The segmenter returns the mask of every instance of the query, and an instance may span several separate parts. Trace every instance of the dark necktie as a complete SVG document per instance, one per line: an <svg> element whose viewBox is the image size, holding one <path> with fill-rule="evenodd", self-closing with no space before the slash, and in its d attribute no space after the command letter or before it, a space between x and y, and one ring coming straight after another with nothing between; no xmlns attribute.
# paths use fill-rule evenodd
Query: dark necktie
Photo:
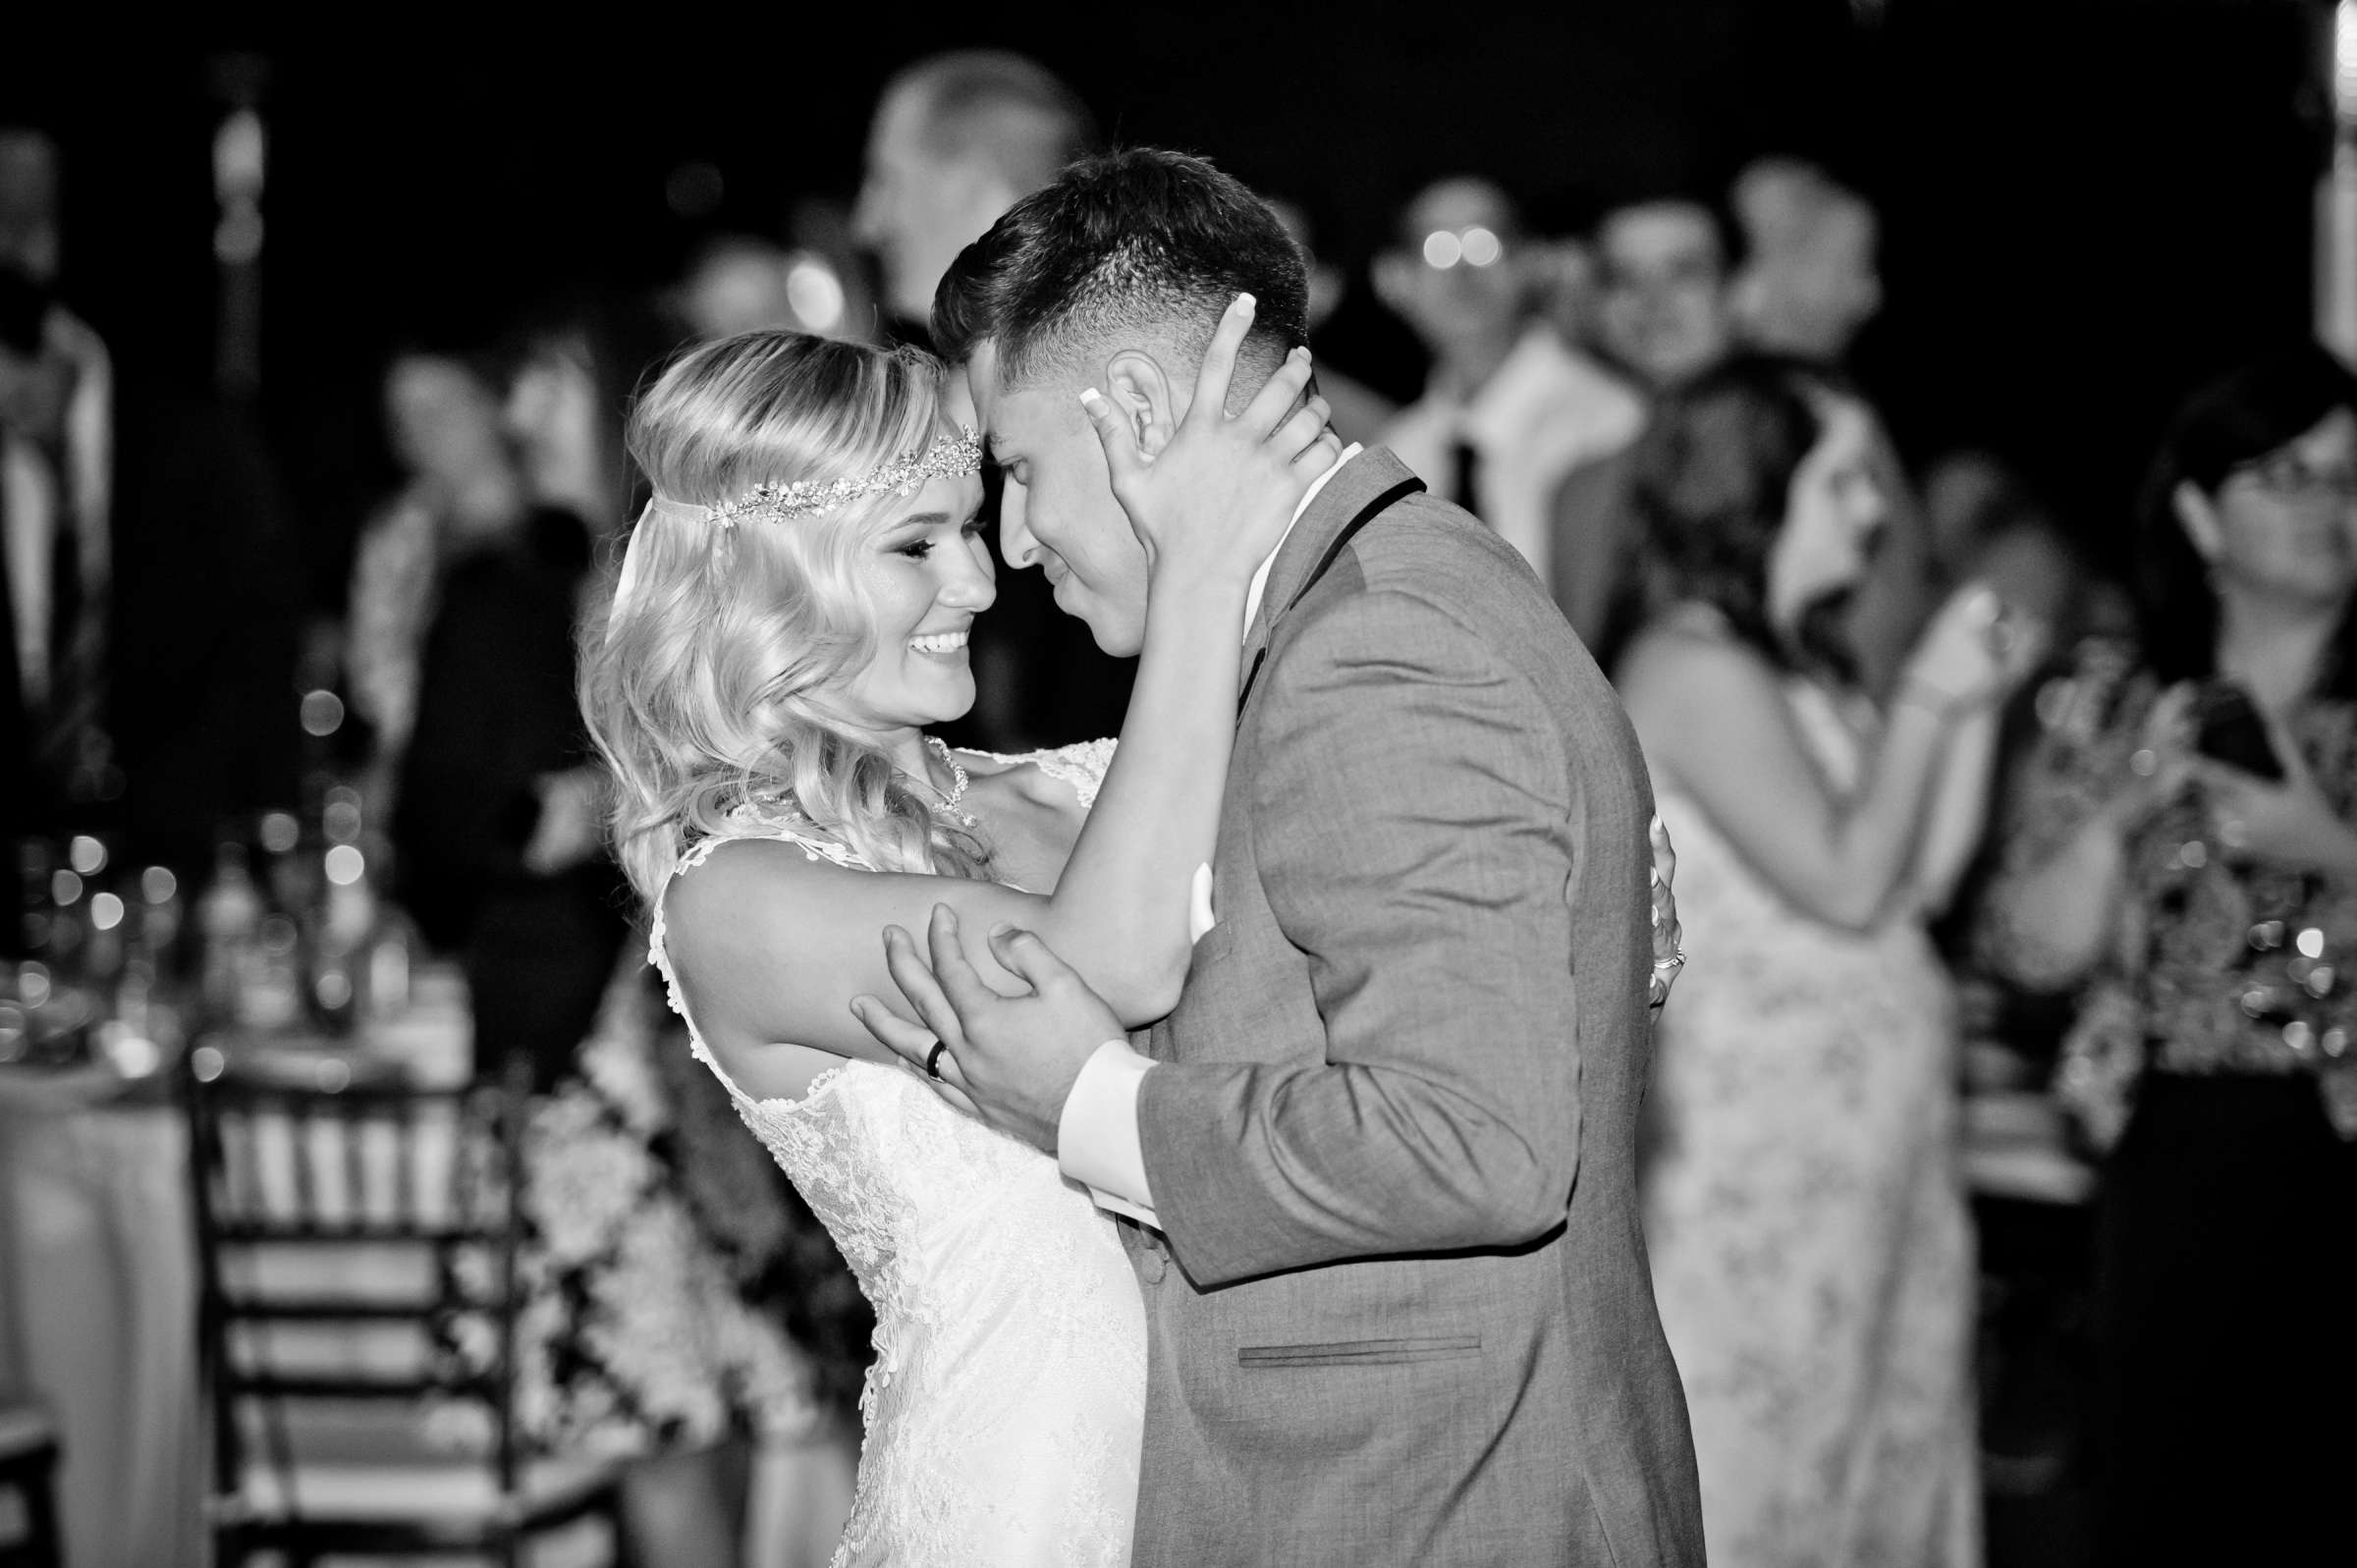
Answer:
<svg viewBox="0 0 2357 1568"><path fill-rule="evenodd" d="M1448 500L1479 516L1480 507L1476 485L1480 460L1478 453L1469 442L1459 439L1452 445L1452 473Z"/></svg>

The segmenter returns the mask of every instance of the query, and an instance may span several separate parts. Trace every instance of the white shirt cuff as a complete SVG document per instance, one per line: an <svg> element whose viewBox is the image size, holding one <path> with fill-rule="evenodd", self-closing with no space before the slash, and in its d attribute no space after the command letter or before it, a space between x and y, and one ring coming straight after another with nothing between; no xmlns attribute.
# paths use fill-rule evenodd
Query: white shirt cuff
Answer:
<svg viewBox="0 0 2357 1568"><path fill-rule="evenodd" d="M1080 1070L1058 1120L1058 1160L1062 1172L1088 1187L1098 1206L1161 1229L1144 1167L1137 1106L1141 1080L1155 1063L1119 1038L1102 1044Z"/></svg>

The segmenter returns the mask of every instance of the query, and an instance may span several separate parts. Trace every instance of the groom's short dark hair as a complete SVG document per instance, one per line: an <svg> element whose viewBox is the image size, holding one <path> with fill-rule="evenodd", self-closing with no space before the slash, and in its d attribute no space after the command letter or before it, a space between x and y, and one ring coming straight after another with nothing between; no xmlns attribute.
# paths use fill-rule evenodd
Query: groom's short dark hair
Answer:
<svg viewBox="0 0 2357 1568"><path fill-rule="evenodd" d="M1052 184L1020 200L960 254L936 289L931 327L936 351L953 365L968 360L979 341L993 340L1004 384L1063 369L1125 330L1153 329L1198 358L1231 300L1241 292L1256 296L1256 314L1238 367L1270 374L1292 348L1307 342L1307 279L1302 254L1273 211L1244 185L1201 157L1158 149L1127 149L1078 161ZM1238 390L1259 384L1253 377L1238 377Z"/></svg>

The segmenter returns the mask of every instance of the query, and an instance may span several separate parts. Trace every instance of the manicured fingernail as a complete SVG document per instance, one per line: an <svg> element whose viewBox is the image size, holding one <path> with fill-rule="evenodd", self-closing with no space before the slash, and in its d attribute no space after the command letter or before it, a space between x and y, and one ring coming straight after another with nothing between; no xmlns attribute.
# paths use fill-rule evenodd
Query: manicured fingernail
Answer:
<svg viewBox="0 0 2357 1568"><path fill-rule="evenodd" d="M1292 355L1306 361L1311 358L1311 351L1308 346L1302 345L1295 348L1292 351Z"/></svg>
<svg viewBox="0 0 2357 1568"><path fill-rule="evenodd" d="M1016 929L1011 922L1005 921L995 922L990 928L988 934L993 940L1012 933Z"/></svg>
<svg viewBox="0 0 2357 1568"><path fill-rule="evenodd" d="M864 1020L864 1011L869 1002L870 999L863 995L852 998L849 1003L850 1012L855 1016Z"/></svg>
<svg viewBox="0 0 2357 1568"><path fill-rule="evenodd" d="M1102 400L1101 394L1097 389L1090 387L1081 391L1078 396L1082 405L1093 409Z"/></svg>
<svg viewBox="0 0 2357 1568"><path fill-rule="evenodd" d="M1256 310L1256 299L1250 293L1240 293L1236 297L1235 307L1244 313L1251 314Z"/></svg>

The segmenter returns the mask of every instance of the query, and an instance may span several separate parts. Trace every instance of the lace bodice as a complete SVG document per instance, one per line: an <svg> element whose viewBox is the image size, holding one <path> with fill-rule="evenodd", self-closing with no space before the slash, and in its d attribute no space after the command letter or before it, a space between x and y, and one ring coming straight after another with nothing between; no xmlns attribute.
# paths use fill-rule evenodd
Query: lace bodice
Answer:
<svg viewBox="0 0 2357 1568"><path fill-rule="evenodd" d="M1127 1560L1143 1408L1144 1322L1133 1275L1110 1222L1049 1158L952 1109L913 1070L855 1059L822 1073L799 1099L757 1099L740 1090L701 1039L671 963L659 899L649 948L702 1059L834 1237L876 1311L875 1358L860 1404L866 1430L856 1500L836 1564L1120 1564ZM685 854L674 876L688 874L737 838L793 842L810 858L864 872L875 868L793 811L746 807ZM1002 761L1033 763L1091 804L1114 744L1106 741Z"/></svg>

